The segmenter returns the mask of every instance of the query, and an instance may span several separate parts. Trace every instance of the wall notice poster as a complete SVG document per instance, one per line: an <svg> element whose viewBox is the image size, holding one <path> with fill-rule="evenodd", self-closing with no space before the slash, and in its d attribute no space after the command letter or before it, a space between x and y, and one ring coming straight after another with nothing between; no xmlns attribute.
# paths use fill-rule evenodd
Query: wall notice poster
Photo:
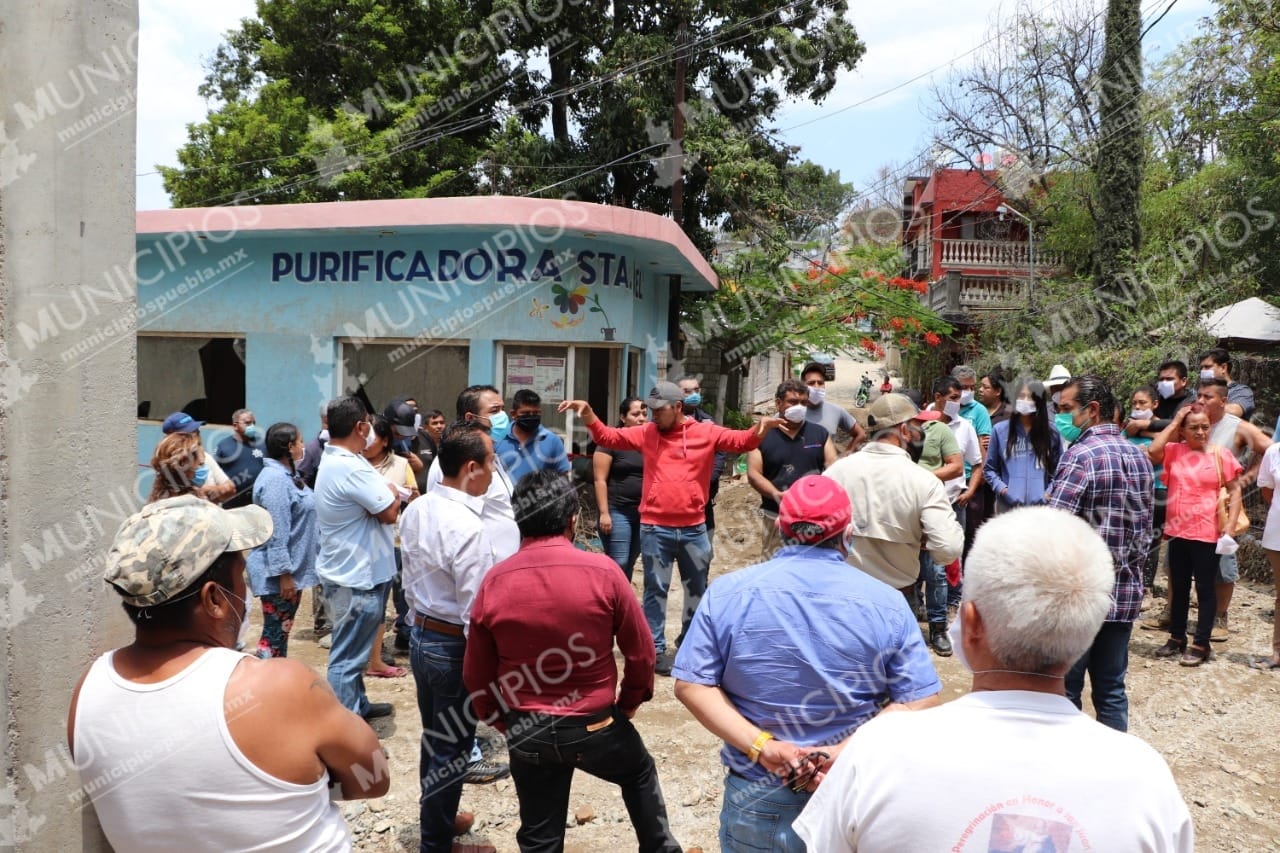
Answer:
<svg viewBox="0 0 1280 853"><path fill-rule="evenodd" d="M522 388L529 388L538 393L542 400L544 411L557 405L565 399L567 358L512 354L507 354L505 375L506 387L505 399L509 402L513 393Z"/></svg>

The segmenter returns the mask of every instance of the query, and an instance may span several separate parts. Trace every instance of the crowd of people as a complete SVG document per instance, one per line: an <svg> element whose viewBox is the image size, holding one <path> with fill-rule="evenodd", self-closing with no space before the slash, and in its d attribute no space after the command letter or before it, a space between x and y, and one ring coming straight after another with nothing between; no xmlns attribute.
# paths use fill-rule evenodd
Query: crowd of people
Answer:
<svg viewBox="0 0 1280 853"><path fill-rule="evenodd" d="M611 426L580 399L558 404L591 434L581 485L562 438L542 424L542 399L525 388L506 401L493 385L473 385L458 393L454 423L400 395L377 414L355 395L328 401L312 441L290 422L259 430L253 411L234 412L231 434L206 454L197 420L178 412L164 420L149 503L118 531L105 573L135 627L135 642L100 657L78 685L67 723L71 749L108 838L118 850L343 850L351 842L332 799L381 797L391 779L371 721L394 714L392 704L369 701L364 679L413 677L422 732L419 754L420 851L455 851L475 817L459 809L464 784L513 778L522 851L561 850L575 769L618 785L641 851L678 851L656 766L633 719L665 675L690 715L723 742L722 850L938 850L984 839L990 850L1068 849L1078 837L1096 849L1194 849L1190 817L1163 758L1131 735L1126 685L1131 627L1155 602L1161 557L1167 551L1167 608L1143 624L1170 634L1155 656L1199 667L1227 637L1238 534L1247 527L1241 492L1255 481L1269 503L1280 475L1280 450L1252 423L1253 393L1231 378L1229 354L1211 349L1192 390L1185 362L1168 361L1121 406L1106 381L1056 365L1044 382L959 366L920 393L882 390L859 421L825 397L825 367L812 363L776 388L773 413L738 431L721 426L701 408L700 378L688 375L623 401ZM761 562L710 581L716 492L729 455L745 455L747 482L759 495ZM323 677L289 657L289 636L306 589L329 662ZM954 656L973 675L972 694L943 706L933 656ZM602 554L577 546L582 504L593 505ZM1268 518L1261 541L1280 581L1280 518ZM674 571L679 570L683 598L679 628L665 624ZM244 650L252 598L262 608L257 650ZM498 762L480 729L502 734L509 764ZM1280 669L1280 626L1271 653L1252 665ZM130 784L97 783L130 761ZM1080 712L1087 677L1097 722ZM1193 585L1200 618L1188 624Z"/></svg>

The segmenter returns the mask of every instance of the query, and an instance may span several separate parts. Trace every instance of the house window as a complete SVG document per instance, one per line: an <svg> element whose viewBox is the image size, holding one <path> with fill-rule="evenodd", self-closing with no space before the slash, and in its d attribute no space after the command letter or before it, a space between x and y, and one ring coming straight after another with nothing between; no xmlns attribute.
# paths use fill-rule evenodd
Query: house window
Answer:
<svg viewBox="0 0 1280 853"><path fill-rule="evenodd" d="M137 337L137 385L138 417L142 419L161 420L173 412L182 411L197 420L229 425L232 412L245 406L245 338L236 336L215 337L201 336L163 336L142 334Z"/></svg>
<svg viewBox="0 0 1280 853"><path fill-rule="evenodd" d="M522 388L533 388L542 398L543 424L565 436L569 421L568 414L560 415L553 410L563 399L586 399L601 419L611 424L616 422L621 354L620 348L604 346L547 346L506 343L500 348L500 365L504 399L509 407L513 393ZM571 450L574 443L584 450L589 439L586 429L575 418L574 433L566 438L566 444Z"/></svg>
<svg viewBox="0 0 1280 853"><path fill-rule="evenodd" d="M344 340L341 344L341 358L340 393L361 395L374 412L380 413L393 398L399 396L413 398L422 412L437 409L444 413L448 422L455 420L457 394L469 385L469 345L453 342L371 342Z"/></svg>

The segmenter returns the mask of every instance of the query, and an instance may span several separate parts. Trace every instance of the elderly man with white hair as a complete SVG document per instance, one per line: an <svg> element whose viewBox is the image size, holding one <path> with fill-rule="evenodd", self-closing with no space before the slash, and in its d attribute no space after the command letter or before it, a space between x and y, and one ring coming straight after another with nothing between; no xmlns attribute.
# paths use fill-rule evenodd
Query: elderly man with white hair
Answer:
<svg viewBox="0 0 1280 853"><path fill-rule="evenodd" d="M1109 610L1114 573L1107 544L1086 522L1062 510L1034 506L994 517L979 531L968 561L962 605L952 630L956 656L973 674L972 693L940 707L911 713L885 713L860 728L820 780L818 790L793 826L811 850L834 851L1098 849L1105 850L1193 851L1194 835L1189 813L1164 759L1142 740L1100 724L1080 712L1065 696L1064 676L1092 641ZM948 761L937 762L939 745L944 743Z"/></svg>

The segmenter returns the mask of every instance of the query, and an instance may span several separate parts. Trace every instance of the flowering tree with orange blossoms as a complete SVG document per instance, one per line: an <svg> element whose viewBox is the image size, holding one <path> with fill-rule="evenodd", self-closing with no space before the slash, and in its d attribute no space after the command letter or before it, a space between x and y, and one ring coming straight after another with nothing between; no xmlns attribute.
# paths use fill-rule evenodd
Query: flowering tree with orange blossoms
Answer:
<svg viewBox="0 0 1280 853"><path fill-rule="evenodd" d="M801 354L813 351L839 352L871 359L883 359L886 345L895 344L906 353L935 348L952 328L918 300L926 285L902 277L903 262L900 250L893 246L860 245L824 261L808 260L798 264L794 252L754 248L740 251L717 265L722 285L716 293L684 303L681 322L692 345L718 348L725 356L723 367L743 369L755 355L774 350Z"/></svg>

